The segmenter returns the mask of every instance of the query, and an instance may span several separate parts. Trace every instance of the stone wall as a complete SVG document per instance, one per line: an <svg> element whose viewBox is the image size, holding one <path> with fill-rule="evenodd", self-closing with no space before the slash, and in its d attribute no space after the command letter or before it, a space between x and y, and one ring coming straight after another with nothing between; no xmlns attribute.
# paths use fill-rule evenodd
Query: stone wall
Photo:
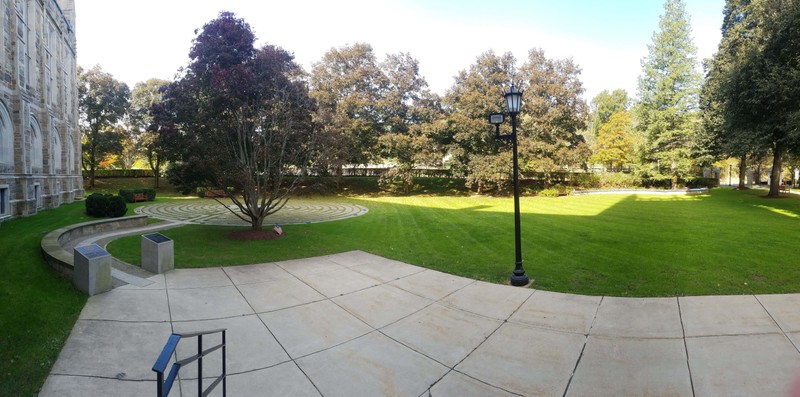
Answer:
<svg viewBox="0 0 800 397"><path fill-rule="evenodd" d="M56 207L83 197L84 193L81 172L81 138L78 123L78 101L74 2L70 0L0 0L0 18L1 28L0 59L0 201L0 221L13 217L32 215L43 209Z"/></svg>
<svg viewBox="0 0 800 397"><path fill-rule="evenodd" d="M127 228L139 227L146 226L148 217L144 215L133 216L93 221L72 225L50 232L41 240L41 251L46 261L56 272L71 279L74 265L73 260L72 242L81 238Z"/></svg>

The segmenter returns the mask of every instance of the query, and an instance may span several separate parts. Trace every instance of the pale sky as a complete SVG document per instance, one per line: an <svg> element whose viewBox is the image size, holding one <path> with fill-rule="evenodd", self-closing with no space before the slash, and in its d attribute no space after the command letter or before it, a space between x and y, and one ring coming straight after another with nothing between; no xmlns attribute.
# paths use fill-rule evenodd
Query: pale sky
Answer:
<svg viewBox="0 0 800 397"><path fill-rule="evenodd" d="M586 90L584 97L587 101L604 89L624 88L634 98L641 66L663 10L663 0L307 0L302 2L265 0L76 0L77 63L87 69L98 63L107 72L130 86L153 77L172 80L178 68L188 63L188 54L195 31L224 11L231 11L250 24L257 38L257 45L274 44L294 53L296 60L308 71L329 49L359 42L371 44L379 62L389 53L408 52L420 62L420 71L433 91L442 94L453 85L453 76L469 67L480 53L492 49L499 54L510 50L521 65L531 48L543 48L549 58L572 58L582 69L581 79ZM691 20L694 42L698 49L698 61L711 56L719 43L724 0L685 0Z"/></svg>

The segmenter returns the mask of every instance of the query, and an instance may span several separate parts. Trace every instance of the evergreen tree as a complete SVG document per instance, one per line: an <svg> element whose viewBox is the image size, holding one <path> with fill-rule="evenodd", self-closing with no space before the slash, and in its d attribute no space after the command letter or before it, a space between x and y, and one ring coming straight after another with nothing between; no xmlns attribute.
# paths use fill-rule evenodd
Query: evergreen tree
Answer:
<svg viewBox="0 0 800 397"><path fill-rule="evenodd" d="M697 130L696 115L701 77L696 70L696 48L692 40L689 20L683 0L667 0L664 5L664 14L660 17L659 30L653 34L653 43L648 46L648 55L642 62L642 74L639 79L638 91L639 102L636 108L639 129L644 138L643 152L639 154L643 163L651 165L650 169L644 172L655 178L671 178L673 188L677 187L679 180L690 175L695 164L692 158Z"/></svg>

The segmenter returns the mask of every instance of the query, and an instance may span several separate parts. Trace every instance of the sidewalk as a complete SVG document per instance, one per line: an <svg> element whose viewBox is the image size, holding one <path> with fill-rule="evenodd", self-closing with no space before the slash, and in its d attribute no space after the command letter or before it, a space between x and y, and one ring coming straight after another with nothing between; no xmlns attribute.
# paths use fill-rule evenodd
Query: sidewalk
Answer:
<svg viewBox="0 0 800 397"><path fill-rule="evenodd" d="M39 396L152 395L156 393L155 374L150 369L171 332L227 328L228 393L232 396L513 396L517 395L576 396L784 396L792 380L800 374L800 294L663 298L623 298L571 295L480 282L401 263L358 251L327 256L266 264L198 269L182 269L151 277L147 286L126 285L89 299ZM196 396L195 364L182 368L182 379L170 395ZM178 360L193 354L197 344L190 338L179 345ZM220 363L216 354L203 365L206 377L219 373Z"/></svg>

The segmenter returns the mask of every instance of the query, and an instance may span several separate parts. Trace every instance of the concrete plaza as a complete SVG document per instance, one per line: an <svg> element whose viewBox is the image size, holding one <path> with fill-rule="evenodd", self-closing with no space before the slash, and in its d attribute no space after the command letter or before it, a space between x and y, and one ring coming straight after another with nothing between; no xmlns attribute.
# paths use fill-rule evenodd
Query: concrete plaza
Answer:
<svg viewBox="0 0 800 397"><path fill-rule="evenodd" d="M230 396L588 396L784 396L800 373L800 294L661 298L624 298L573 295L486 283L409 265L358 251L328 256L254 265L180 270L150 277L146 284L126 285L89 299L41 392L40 396L136 396L156 394L156 375L150 370L170 333L227 328L227 387ZM197 396L196 365L192 364L181 369L181 380L170 395ZM220 374L221 364L217 353L204 363L204 376ZM182 340L176 355L179 360L196 352L195 339Z"/></svg>

